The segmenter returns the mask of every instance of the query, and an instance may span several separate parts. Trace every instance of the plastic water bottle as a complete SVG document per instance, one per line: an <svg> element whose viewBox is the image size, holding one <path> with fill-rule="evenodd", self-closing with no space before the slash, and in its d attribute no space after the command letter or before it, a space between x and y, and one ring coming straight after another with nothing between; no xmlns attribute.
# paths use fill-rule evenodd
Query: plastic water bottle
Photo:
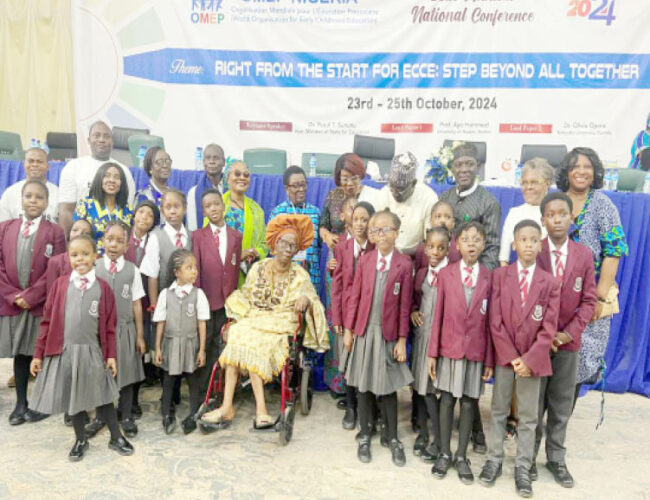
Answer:
<svg viewBox="0 0 650 500"><path fill-rule="evenodd" d="M650 172L646 173L643 186L643 193L650 194Z"/></svg>
<svg viewBox="0 0 650 500"><path fill-rule="evenodd" d="M311 156L309 163L309 175L310 177L314 177L316 176L317 168L317 161L315 153L312 153Z"/></svg>
<svg viewBox="0 0 650 500"><path fill-rule="evenodd" d="M47 141L45 141L43 145L43 149L45 150L46 154L48 154L48 156L50 151L49 148Z"/></svg>
<svg viewBox="0 0 650 500"><path fill-rule="evenodd" d="M35 138L31 138L30 144L30 148L32 148L36 147L36 140Z"/></svg>
<svg viewBox="0 0 650 500"><path fill-rule="evenodd" d="M612 171L612 191L616 191L616 188L618 188L618 168L613 168Z"/></svg>
<svg viewBox="0 0 650 500"><path fill-rule="evenodd" d="M604 174L603 185L603 189L608 191L611 190L612 180L612 176L611 169L606 169Z"/></svg>
<svg viewBox="0 0 650 500"><path fill-rule="evenodd" d="M519 165L516 167L515 174L515 178L514 183L515 181L515 186L520 186L521 182L523 165Z"/></svg>
<svg viewBox="0 0 650 500"><path fill-rule="evenodd" d="M36 143L36 147L40 149L42 149L42 147L40 139L38 139Z"/></svg>
<svg viewBox="0 0 650 500"><path fill-rule="evenodd" d="M196 147L195 152L194 158L194 162L195 170L202 170L203 168L203 151L202 147Z"/></svg>
<svg viewBox="0 0 650 500"><path fill-rule="evenodd" d="M144 164L144 160L146 153L147 149L146 145L140 145L138 156L138 163L140 168L143 168Z"/></svg>

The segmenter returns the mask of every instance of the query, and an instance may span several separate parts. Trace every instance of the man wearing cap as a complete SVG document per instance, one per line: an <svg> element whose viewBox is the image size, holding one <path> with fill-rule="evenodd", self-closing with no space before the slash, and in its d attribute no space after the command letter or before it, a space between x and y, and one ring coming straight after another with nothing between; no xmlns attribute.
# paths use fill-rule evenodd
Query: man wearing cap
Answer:
<svg viewBox="0 0 650 500"><path fill-rule="evenodd" d="M392 161L388 185L381 189L376 198L375 206L378 211L387 208L398 215L401 221L401 225L395 246L402 252L409 255L414 255L417 247L425 238L426 232L431 211L438 198L436 193L432 189L416 179L417 160L412 153L408 152L395 156Z"/></svg>

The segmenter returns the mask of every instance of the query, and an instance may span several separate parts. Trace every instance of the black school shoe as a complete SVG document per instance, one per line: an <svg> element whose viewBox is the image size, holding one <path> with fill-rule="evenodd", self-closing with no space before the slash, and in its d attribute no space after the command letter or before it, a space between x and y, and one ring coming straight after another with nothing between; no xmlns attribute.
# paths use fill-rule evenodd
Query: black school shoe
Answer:
<svg viewBox="0 0 650 500"><path fill-rule="evenodd" d="M524 498L528 498L532 497L533 493L529 470L525 468L520 466L515 466L515 482L516 490L519 495Z"/></svg>
<svg viewBox="0 0 650 500"><path fill-rule="evenodd" d="M464 457L456 457L455 459L454 466L462 483L468 485L474 483L474 476L470 467L471 464L469 460Z"/></svg>
<svg viewBox="0 0 650 500"><path fill-rule="evenodd" d="M86 452L89 448L89 443L87 439L82 440L76 440L69 454L69 460L73 462L77 462L82 460Z"/></svg>
<svg viewBox="0 0 650 500"><path fill-rule="evenodd" d="M118 437L120 438L114 439L110 438L108 445L109 449L117 451L120 455L127 456L134 454L134 449L132 445L122 436Z"/></svg>
<svg viewBox="0 0 650 500"><path fill-rule="evenodd" d="M35 423L43 420L49 417L51 415L43 413L42 413L29 409L25 413L24 417L26 422L31 423Z"/></svg>
<svg viewBox="0 0 650 500"><path fill-rule="evenodd" d="M440 450L435 443L431 443L430 445L425 448L420 456L420 460L426 463L434 463L437 459L440 454Z"/></svg>
<svg viewBox="0 0 650 500"><path fill-rule="evenodd" d="M357 410L352 408L346 408L344 416L342 420L342 425L343 429L348 430L352 430L356 427L358 415L357 414Z"/></svg>
<svg viewBox="0 0 650 500"><path fill-rule="evenodd" d="M371 441L370 436L366 435L362 435L359 440L358 445L358 453L357 453L359 460L363 463L370 463L372 458L370 449Z"/></svg>
<svg viewBox="0 0 650 500"><path fill-rule="evenodd" d="M133 418L129 418L121 421L120 423L125 436L131 438L135 437L138 433L138 428Z"/></svg>
<svg viewBox="0 0 650 500"><path fill-rule="evenodd" d="M9 417L9 424L13 426L21 425L26 422L25 415L28 410L27 406L19 406L17 405L12 412Z"/></svg>
<svg viewBox="0 0 650 500"><path fill-rule="evenodd" d="M474 432L474 430L471 435L471 439L472 443L473 451L478 454L484 454L487 452L487 448L485 436L483 431Z"/></svg>
<svg viewBox="0 0 650 500"><path fill-rule="evenodd" d="M443 479L446 475L451 465L451 456L441 453L438 457L431 471L434 476L438 479Z"/></svg>
<svg viewBox="0 0 650 500"><path fill-rule="evenodd" d="M502 464L494 461L488 460L484 465L479 476L479 482L483 485L489 487L493 486L497 478L501 476L502 472Z"/></svg>
<svg viewBox="0 0 650 500"><path fill-rule="evenodd" d="M167 415L162 418L162 425L164 430L167 435L169 435L173 433L176 427L176 421L175 416L171 415Z"/></svg>
<svg viewBox="0 0 650 500"><path fill-rule="evenodd" d="M548 461L546 464L546 468L552 473L555 480L560 485L565 488L572 488L574 485L574 481L572 476L567 469L566 464L557 462Z"/></svg>
<svg viewBox="0 0 650 500"><path fill-rule="evenodd" d="M398 439L394 438L389 441L389 447L391 452L392 460L393 464L399 467L403 467L406 463L406 459L403 445Z"/></svg>
<svg viewBox="0 0 650 500"><path fill-rule="evenodd" d="M102 430L106 425L104 422L97 418L94 418L90 423L85 426L85 434L87 439L90 439L96 436L98 432Z"/></svg>
<svg viewBox="0 0 650 500"><path fill-rule="evenodd" d="M428 444L428 435L423 435L425 434L420 433L416 439L414 445L413 450L413 454L418 457L421 457L423 453L426 449Z"/></svg>
<svg viewBox="0 0 650 500"><path fill-rule="evenodd" d="M197 429L197 424L195 420L193 415L190 415L184 419L181 424L183 432L186 435L191 433Z"/></svg>
<svg viewBox="0 0 650 500"><path fill-rule="evenodd" d="M336 405L339 410L346 410L347 408L347 400L344 398L342 398L338 400Z"/></svg>

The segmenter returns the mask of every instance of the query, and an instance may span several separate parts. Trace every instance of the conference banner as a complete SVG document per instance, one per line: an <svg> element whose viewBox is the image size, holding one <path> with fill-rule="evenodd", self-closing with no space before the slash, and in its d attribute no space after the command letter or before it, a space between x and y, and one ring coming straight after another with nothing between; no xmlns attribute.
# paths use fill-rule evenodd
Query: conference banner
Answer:
<svg viewBox="0 0 650 500"><path fill-rule="evenodd" d="M643 128L650 108L650 34L645 1L615 0L351 0L82 0L74 2L75 95L80 148L91 123L102 118L112 125L147 129L163 138L176 168L194 169L194 150L210 142L222 144L228 156L240 157L246 148L269 147L287 150L290 163L300 164L302 153L344 153L352 150L354 134L395 138L397 152L411 150L422 162L438 150L445 139L487 142L486 177L510 177L523 144L557 144L594 147L607 165L628 166L633 138Z"/></svg>

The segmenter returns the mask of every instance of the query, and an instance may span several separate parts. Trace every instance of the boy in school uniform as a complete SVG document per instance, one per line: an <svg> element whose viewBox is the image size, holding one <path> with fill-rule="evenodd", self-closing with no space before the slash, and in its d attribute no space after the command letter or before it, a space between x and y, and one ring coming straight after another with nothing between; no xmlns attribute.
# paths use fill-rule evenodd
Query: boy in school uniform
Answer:
<svg viewBox="0 0 650 500"><path fill-rule="evenodd" d="M242 244L242 234L226 226L224 219L225 208L220 192L215 189L208 189L201 196L202 210L210 222L207 226L192 233L192 246L198 270L198 276L195 286L204 290L210 305L210 319L207 324L206 341L206 365L196 370L192 375L196 380L195 388L202 391L206 389L212 368L220 353L220 331L226 321L225 302L228 296L237 288ZM196 429L196 420L188 418L183 423L183 429L186 434ZM204 431L213 430L205 426Z"/></svg>
<svg viewBox="0 0 650 500"><path fill-rule="evenodd" d="M515 225L513 246L519 260L509 266L496 269L493 273L491 302L489 314L491 335L495 353L495 364L494 383L491 408L492 422L488 435L488 457L479 477L480 483L491 487L501 474L504 455L503 445L507 418L516 378L516 392L519 403L519 422L517 452L515 464L515 485L518 494L523 497L533 496L530 473L534 451L541 377L551 376L550 348L556 333L559 310L560 285L554 276L536 265L537 256L541 250L541 227L534 221L526 219Z"/></svg>
<svg viewBox="0 0 650 500"><path fill-rule="evenodd" d="M569 488L573 486L573 479L566 466L565 460L566 450L564 444L568 422L572 412L577 373L578 359L582 333L592 317L597 303L597 291L592 255L588 248L571 240L568 236L573 207L571 199L563 192L554 192L547 195L541 203L542 221L549 236L542 241L542 250L537 257L537 266L554 275L561 284L560 306L557 332L551 347L552 376L541 378L539 406L539 417L536 432L535 453L531 470L531 479L537 480L537 469L535 461L544 429L543 424L544 413L547 412L546 435L546 466L560 485Z"/></svg>

